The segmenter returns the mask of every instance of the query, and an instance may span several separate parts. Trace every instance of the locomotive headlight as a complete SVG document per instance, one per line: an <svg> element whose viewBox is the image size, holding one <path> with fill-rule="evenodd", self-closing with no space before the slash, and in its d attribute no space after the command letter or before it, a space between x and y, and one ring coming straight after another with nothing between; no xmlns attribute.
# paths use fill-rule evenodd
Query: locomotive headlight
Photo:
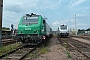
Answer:
<svg viewBox="0 0 90 60"><path fill-rule="evenodd" d="M35 31L38 32L38 30Z"/></svg>
<svg viewBox="0 0 90 60"><path fill-rule="evenodd" d="M21 31L20 31L21 33L23 32Z"/></svg>
<svg viewBox="0 0 90 60"><path fill-rule="evenodd" d="M61 31L60 33L62 33Z"/></svg>
<svg viewBox="0 0 90 60"><path fill-rule="evenodd" d="M22 33L21 29L20 31L17 32Z"/></svg>
<svg viewBox="0 0 90 60"><path fill-rule="evenodd" d="M46 38L44 35L43 37L44 41Z"/></svg>

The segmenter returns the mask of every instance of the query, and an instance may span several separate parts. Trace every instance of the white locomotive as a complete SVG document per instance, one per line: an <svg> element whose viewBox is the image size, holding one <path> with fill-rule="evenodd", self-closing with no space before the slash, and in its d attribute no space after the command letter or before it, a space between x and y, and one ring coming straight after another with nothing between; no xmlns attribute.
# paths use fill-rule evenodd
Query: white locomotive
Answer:
<svg viewBox="0 0 90 60"><path fill-rule="evenodd" d="M69 35L69 31L68 26L63 24L64 25L60 25L58 29L57 34L61 37L68 37Z"/></svg>

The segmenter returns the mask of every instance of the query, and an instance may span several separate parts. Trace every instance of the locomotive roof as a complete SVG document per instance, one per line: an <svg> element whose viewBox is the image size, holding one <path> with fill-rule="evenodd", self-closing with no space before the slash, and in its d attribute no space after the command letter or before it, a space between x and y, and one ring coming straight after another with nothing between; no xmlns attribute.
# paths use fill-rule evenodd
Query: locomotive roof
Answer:
<svg viewBox="0 0 90 60"><path fill-rule="evenodd" d="M31 13L31 15L30 14L26 14L26 16L30 16L30 17L35 16L36 17L37 15L37 17L42 15L38 15Z"/></svg>
<svg viewBox="0 0 90 60"><path fill-rule="evenodd" d="M62 26L68 26L64 24L61 24L63 25L59 25Z"/></svg>

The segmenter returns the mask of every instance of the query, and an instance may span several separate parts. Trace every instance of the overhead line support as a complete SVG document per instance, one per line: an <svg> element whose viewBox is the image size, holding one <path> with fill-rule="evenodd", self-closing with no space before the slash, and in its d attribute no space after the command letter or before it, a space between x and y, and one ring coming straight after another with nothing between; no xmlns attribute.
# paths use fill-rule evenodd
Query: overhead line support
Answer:
<svg viewBox="0 0 90 60"><path fill-rule="evenodd" d="M2 47L2 19L3 7L3 0L0 0L0 47Z"/></svg>

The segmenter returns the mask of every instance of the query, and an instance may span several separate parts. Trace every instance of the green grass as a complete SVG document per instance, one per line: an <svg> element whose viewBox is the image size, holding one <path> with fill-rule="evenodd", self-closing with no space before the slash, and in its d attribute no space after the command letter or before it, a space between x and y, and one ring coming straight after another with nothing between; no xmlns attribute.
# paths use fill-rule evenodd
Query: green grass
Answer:
<svg viewBox="0 0 90 60"><path fill-rule="evenodd" d="M46 60L49 60L47 56L46 55Z"/></svg>
<svg viewBox="0 0 90 60"><path fill-rule="evenodd" d="M41 47L40 52L40 54L45 54L46 52L50 52L50 50L46 47Z"/></svg>
<svg viewBox="0 0 90 60"><path fill-rule="evenodd" d="M50 52L50 49L49 51L48 47L50 44L51 40L50 39L52 38L49 38L45 44L45 47L43 44L40 49L40 54L45 54L46 52Z"/></svg>
<svg viewBox="0 0 90 60"><path fill-rule="evenodd" d="M27 57L36 58L37 58L41 55L39 54L45 54L46 52L50 52L50 50L49 49L45 47L42 47L38 49L32 53L28 54Z"/></svg>
<svg viewBox="0 0 90 60"><path fill-rule="evenodd" d="M45 44L45 47L48 47L50 44L51 40L49 38L48 40Z"/></svg>
<svg viewBox="0 0 90 60"><path fill-rule="evenodd" d="M13 50L14 49L20 46L20 44L10 44L12 45L8 45L0 48L0 56L3 54Z"/></svg>
<svg viewBox="0 0 90 60"><path fill-rule="evenodd" d="M20 48L17 52L16 50L16 53L22 53L21 49Z"/></svg>
<svg viewBox="0 0 90 60"><path fill-rule="evenodd" d="M38 53L34 54L32 53L28 55L32 58L38 58L39 54L38 56Z"/></svg>
<svg viewBox="0 0 90 60"><path fill-rule="evenodd" d="M39 49L36 49L35 51L27 55L27 59L29 57L34 58L38 58L39 54Z"/></svg>
<svg viewBox="0 0 90 60"><path fill-rule="evenodd" d="M8 54L5 56L6 60L7 60L9 55Z"/></svg>
<svg viewBox="0 0 90 60"><path fill-rule="evenodd" d="M67 44L65 42L64 44L64 48L67 48Z"/></svg>
<svg viewBox="0 0 90 60"><path fill-rule="evenodd" d="M50 52L50 50L46 47L48 47L51 41L50 40L49 38L47 42L44 46L43 44L39 47L41 48L38 48L33 52L27 55L27 59L29 57L34 58L38 58L41 54L45 54L46 52Z"/></svg>
<svg viewBox="0 0 90 60"><path fill-rule="evenodd" d="M67 50L66 52L67 56L69 59L73 57L71 55ZM67 48L67 43L64 43L64 48Z"/></svg>
<svg viewBox="0 0 90 60"><path fill-rule="evenodd" d="M72 58L71 54L68 52L66 52L68 58Z"/></svg>
<svg viewBox="0 0 90 60"><path fill-rule="evenodd" d="M59 50L63 48L59 47L56 49Z"/></svg>

